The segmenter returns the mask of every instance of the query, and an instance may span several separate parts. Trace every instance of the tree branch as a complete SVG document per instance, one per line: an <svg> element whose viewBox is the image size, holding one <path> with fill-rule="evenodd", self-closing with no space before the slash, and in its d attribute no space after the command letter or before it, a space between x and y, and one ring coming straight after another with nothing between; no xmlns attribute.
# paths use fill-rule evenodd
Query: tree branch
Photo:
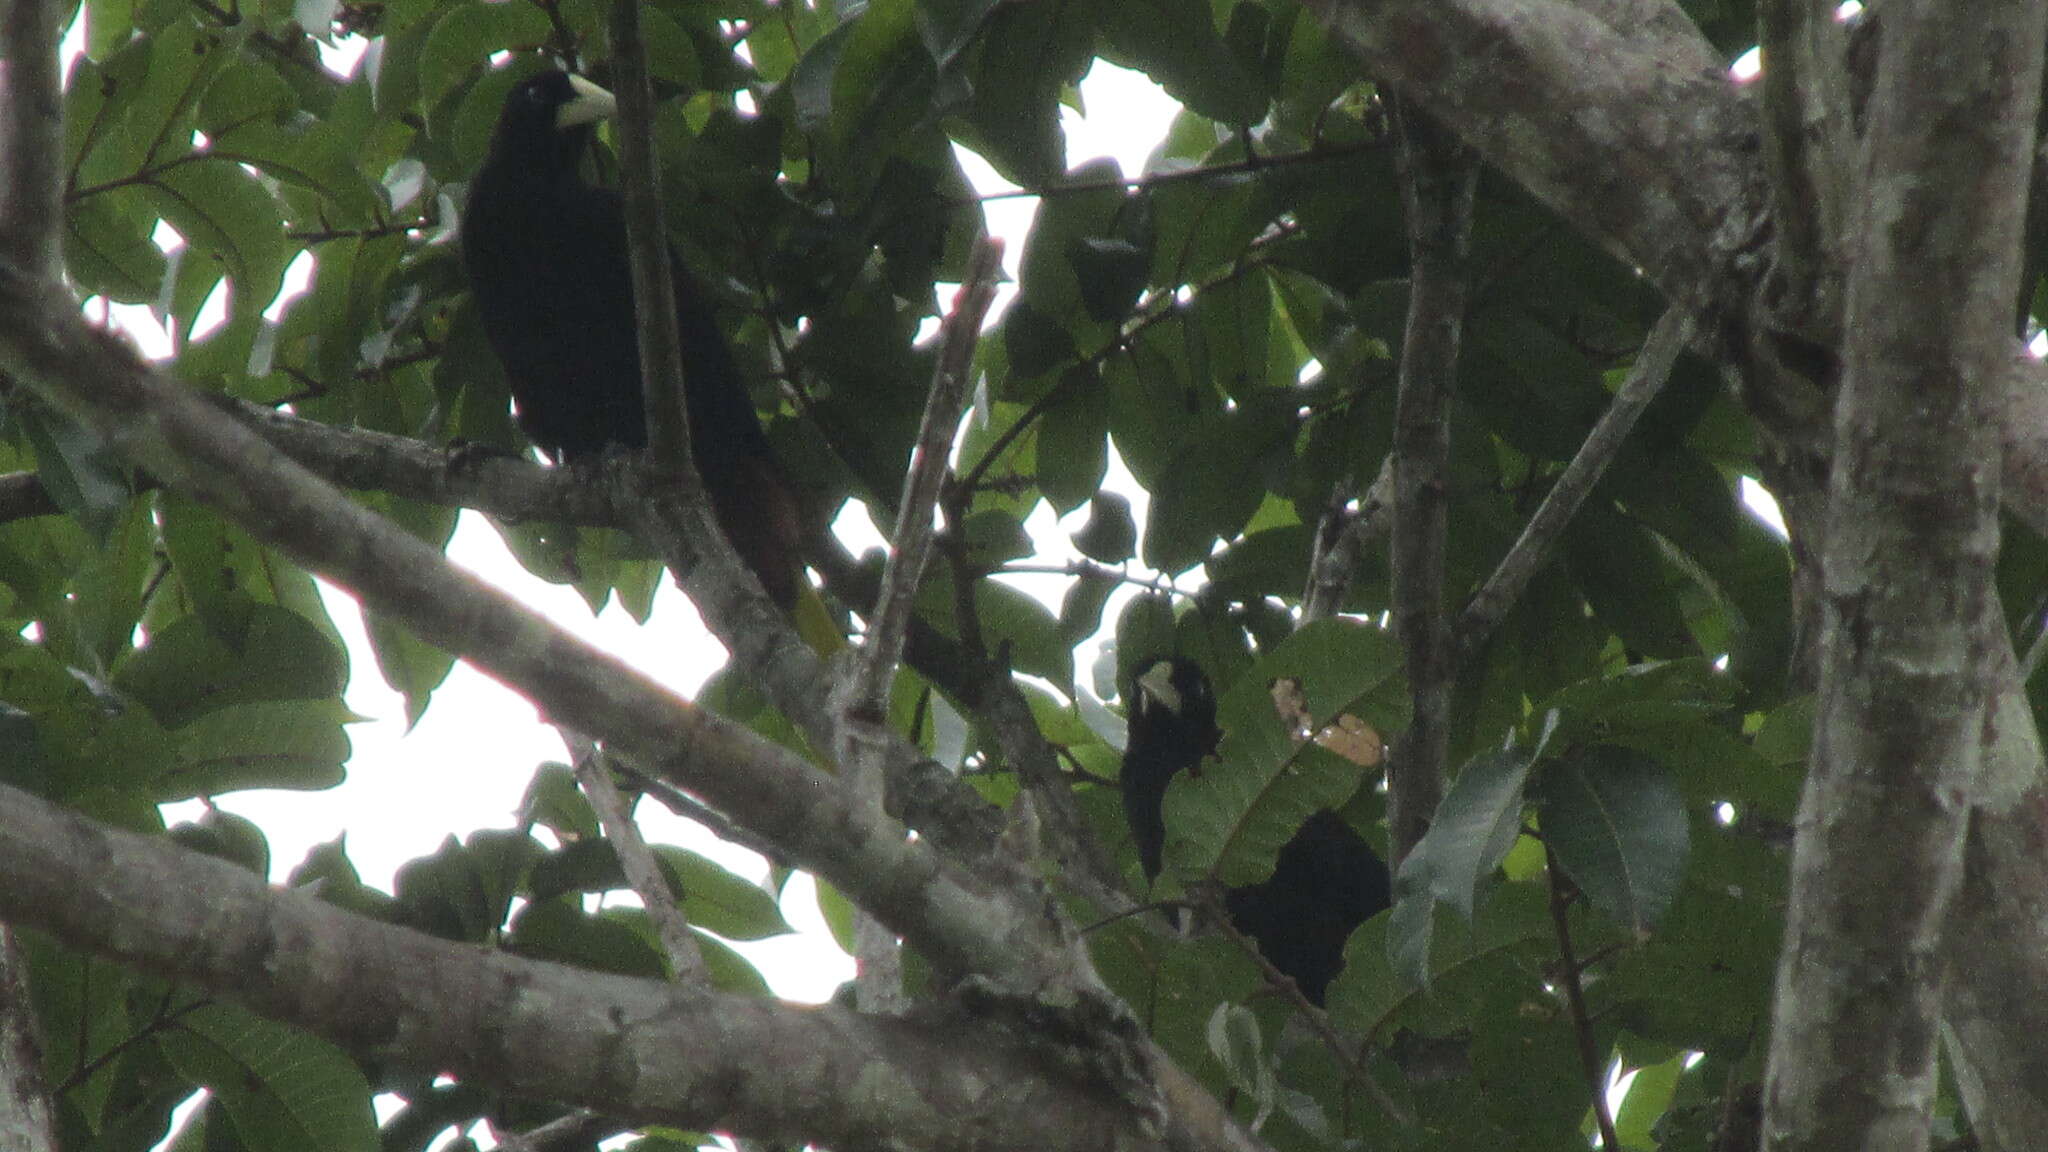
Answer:
<svg viewBox="0 0 2048 1152"><path fill-rule="evenodd" d="M1582 968L1577 958L1571 934L1563 874L1554 852L1545 844L1545 858L1549 905L1560 961L1559 982L1565 995L1602 1149L1620 1149L1624 1147L1617 1135L1607 1099L1607 1081L1605 1063L1597 1047L1582 985Z"/></svg>
<svg viewBox="0 0 2048 1152"><path fill-rule="evenodd" d="M1763 66L1761 77L1765 162L1771 178L1771 208L1776 227L1773 291L1789 307L1798 309L1809 333L1831 335L1839 330L1840 293L1845 263L1842 248L1845 204L1856 173L1844 60L1846 39L1835 16L1837 0L1766 0L1757 7Z"/></svg>
<svg viewBox="0 0 2048 1152"><path fill-rule="evenodd" d="M1459 663L1471 658L1487 640L1543 564L1580 506L1595 487L1637 421L1665 384L1677 357L1690 339L1691 327L1681 311L1674 307L1666 312L1649 334L1625 382L1498 566L1461 612L1453 633L1453 650Z"/></svg>
<svg viewBox="0 0 2048 1152"><path fill-rule="evenodd" d="M1009 899L989 899L985 885L942 863L924 840L906 841L901 825L849 809L824 777L801 758L684 701L642 674L541 619L508 596L449 566L436 550L385 523L279 455L261 439L136 361L128 349L0 267L0 369L96 431L119 454L350 589L366 603L523 692L556 721L602 736L621 755L684 786L768 838L914 941L943 975L982 971L1032 986L1070 967L1072 949L1050 941L1038 909Z"/></svg>
<svg viewBox="0 0 2048 1152"><path fill-rule="evenodd" d="M57 47L62 33L58 5L50 0L8 0L0 9L0 259L39 277L55 278L60 270L62 98Z"/></svg>
<svg viewBox="0 0 2048 1152"><path fill-rule="evenodd" d="M867 715L885 715L888 687L901 656L913 604L931 548L935 527L933 518L945 476L980 330L994 297L1002 249L1000 241L978 239L952 311L942 328L938 357L926 407L896 511L896 530L882 585L849 689L850 708Z"/></svg>
<svg viewBox="0 0 2048 1152"><path fill-rule="evenodd" d="M1555 0L1307 0L1337 36L1360 54L1366 71L1384 80L1588 236L1621 256L1718 335L1723 322L1745 323L1761 268L1755 252L1766 236L1766 189L1755 157L1756 117L1748 99L1679 7L1670 0L1617 0L1588 4Z"/></svg>
<svg viewBox="0 0 2048 1152"><path fill-rule="evenodd" d="M1969 34L1958 34L1950 7L1929 0L1884 5L1883 51L1869 106L1864 176L1844 318L1845 343L1822 571L1821 672L1813 753L1798 818L1766 1084L1766 1148L1924 1148L1929 1135L1948 911L1964 878L1965 837L2003 678L1991 656L2007 643L1994 581L1999 539L1999 382L2007 366L2048 15L2036 0L1988 0L1973 6Z"/></svg>
<svg viewBox="0 0 2048 1152"><path fill-rule="evenodd" d="M39 1038L36 1016L26 980L25 962L15 930L0 922L0 1147L29 1150L56 1149L54 1108L44 1076L44 1054Z"/></svg>
<svg viewBox="0 0 2048 1152"><path fill-rule="evenodd" d="M888 702L935 531L934 517L955 436L981 326L993 301L1000 266L1001 242L978 238L951 314L943 325L934 376L898 504L894 538L884 571L881 590L864 639L843 670L834 747L850 801L880 811L884 806L886 745L894 739L887 727ZM857 990L863 1010L897 1011L903 1007L901 952L893 935L863 912L857 915L854 927Z"/></svg>
<svg viewBox="0 0 2048 1152"><path fill-rule="evenodd" d="M1037 1149L1078 1141L1089 1147L1160 1147L1140 1133L1135 1112L1103 1086L1055 1074L1024 1041L982 1021L941 1009L915 1019L866 1017L831 1005L813 1008L548 964L450 942L348 913L300 892L275 890L241 868L153 838L108 830L26 793L0 786L8 821L0 832L0 918L47 929L73 946L220 992L359 1053L447 1072L521 1096L581 1105L630 1122L732 1130L766 1138L852 1148Z"/></svg>
<svg viewBox="0 0 2048 1152"><path fill-rule="evenodd" d="M1448 734L1450 686L1454 671L1443 601L1450 401L1454 390L1468 287L1472 211L1479 160L1418 110L1402 100L1395 105L1400 171L1411 259L1409 304L1400 359L1392 458L1393 515L1390 550L1393 629L1404 647L1414 713L1388 765L1389 864L1395 870L1423 835L1442 795Z"/></svg>
<svg viewBox="0 0 2048 1152"><path fill-rule="evenodd" d="M697 941L654 856L633 819L628 804L612 778L606 759L594 741L569 728L559 729L571 753L575 778L594 809L623 871L655 929L675 982L682 985L709 986L710 976Z"/></svg>
<svg viewBox="0 0 2048 1152"><path fill-rule="evenodd" d="M684 393L681 342L658 173L654 158L652 92L639 31L639 0L613 0L609 29L618 111L616 122L621 184L629 251L647 435L647 459L658 474L702 489L692 449Z"/></svg>

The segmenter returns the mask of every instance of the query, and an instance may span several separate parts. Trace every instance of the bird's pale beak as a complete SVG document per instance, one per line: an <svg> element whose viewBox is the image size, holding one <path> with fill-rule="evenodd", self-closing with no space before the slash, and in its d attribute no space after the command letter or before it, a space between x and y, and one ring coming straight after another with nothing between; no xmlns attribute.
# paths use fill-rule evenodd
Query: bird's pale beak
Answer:
<svg viewBox="0 0 2048 1152"><path fill-rule="evenodd" d="M588 80L572 74L567 79L576 94L575 98L559 106L554 124L559 131L599 122L615 115L617 108L616 99L611 93Z"/></svg>
<svg viewBox="0 0 2048 1152"><path fill-rule="evenodd" d="M1156 700L1174 715L1180 715L1182 708L1182 696L1172 682L1172 666L1163 661L1154 665L1135 680L1138 690Z"/></svg>

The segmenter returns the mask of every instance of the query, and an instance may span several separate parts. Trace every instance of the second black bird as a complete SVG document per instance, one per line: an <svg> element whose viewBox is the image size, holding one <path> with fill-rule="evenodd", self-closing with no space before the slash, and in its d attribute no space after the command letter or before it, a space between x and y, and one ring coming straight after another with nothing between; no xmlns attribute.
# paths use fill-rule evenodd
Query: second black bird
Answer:
<svg viewBox="0 0 2048 1152"><path fill-rule="evenodd" d="M1275 968L1293 979L1312 1003L1322 1004L1328 987L1342 967L1344 944L1357 926L1391 904L1391 879L1385 864L1358 833L1332 810L1315 813L1280 851L1272 876L1262 883L1226 891L1225 908L1234 926L1253 940ZM1195 769L1216 749L1221 736L1213 687L1198 665L1183 657L1153 660L1142 666L1129 695L1129 733L1121 774L1124 807L1146 877L1153 880L1161 870L1165 833L1162 805L1168 783L1178 772Z"/></svg>
<svg viewBox="0 0 2048 1152"><path fill-rule="evenodd" d="M597 458L610 444L639 450L647 441L624 213L619 193L587 184L579 170L595 126L617 108L610 94L579 76L549 71L517 84L508 95L485 161L472 184L461 231L462 254L486 337L503 366L522 429L543 452L562 464ZM692 280L671 251L691 443L696 463L723 530L774 600L786 607L794 600L799 569L797 510L715 318Z"/></svg>

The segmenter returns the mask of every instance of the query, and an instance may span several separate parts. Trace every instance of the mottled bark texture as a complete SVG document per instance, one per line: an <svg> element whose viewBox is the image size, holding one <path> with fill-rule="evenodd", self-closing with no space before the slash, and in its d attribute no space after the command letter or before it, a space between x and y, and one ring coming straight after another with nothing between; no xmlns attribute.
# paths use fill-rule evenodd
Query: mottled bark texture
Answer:
<svg viewBox="0 0 2048 1152"><path fill-rule="evenodd" d="M1977 4L1965 24L1937 0L1888 4L1850 239L1843 350L1822 574L1819 701L1813 754L1799 815L1766 1085L1766 1150L1923 1150L1929 1140L1949 908L1964 877L1963 846L1998 682L2002 623L1994 584L1999 508L1999 388L2010 339L2008 307L2017 287L2044 29L2044 6L2032 0Z"/></svg>

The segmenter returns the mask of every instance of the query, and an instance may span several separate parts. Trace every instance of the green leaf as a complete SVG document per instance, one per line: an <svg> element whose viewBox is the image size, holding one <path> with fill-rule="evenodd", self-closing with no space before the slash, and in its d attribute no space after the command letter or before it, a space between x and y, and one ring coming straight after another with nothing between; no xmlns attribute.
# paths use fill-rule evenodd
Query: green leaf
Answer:
<svg viewBox="0 0 2048 1152"><path fill-rule="evenodd" d="M1556 724L1553 713L1534 747L1524 752L1511 744L1467 763L1440 803L1428 831L1402 862L1395 880L1396 903L1389 921L1385 943L1387 963L1400 978L1418 987L1428 982L1441 926L1437 906L1443 903L1469 920L1473 916L1478 889L1513 848L1521 827L1522 795L1531 766L1541 755Z"/></svg>
<svg viewBox="0 0 2048 1152"><path fill-rule="evenodd" d="M60 663L46 650L11 637L0 643L0 700L33 720L41 755L25 756L15 768L33 772L46 789L46 796L78 805L87 797L122 797L132 789L146 788L171 768L171 739L144 709L125 707L118 695Z"/></svg>
<svg viewBox="0 0 2048 1152"><path fill-rule="evenodd" d="M1212 380L1227 394L1242 401L1275 382L1268 379L1269 336L1273 317L1272 299L1263 279L1252 273L1201 289L1186 323L1191 346L1190 361L1196 376ZM1292 384L1292 376L1276 383Z"/></svg>
<svg viewBox="0 0 2048 1152"><path fill-rule="evenodd" d="M1069 587L1063 598L1059 618L1062 633L1069 643L1077 644L1095 634L1101 628L1101 617L1109 598L1122 583L1115 574L1089 570L1082 573Z"/></svg>
<svg viewBox="0 0 2048 1152"><path fill-rule="evenodd" d="M1094 370L1077 367L1069 371L1081 373L1084 381L1079 387L1063 387L1063 396L1047 410L1039 425L1036 482L1056 513L1063 515L1098 495L1107 471L1108 453L1106 402Z"/></svg>
<svg viewBox="0 0 2048 1152"><path fill-rule="evenodd" d="M823 879L816 881L817 901L818 909L828 929L841 951L852 956L854 949L854 918L856 910L843 894Z"/></svg>
<svg viewBox="0 0 2048 1152"><path fill-rule="evenodd" d="M730 939L756 940L794 932L783 917L773 894L698 854L664 844L654 849L691 925Z"/></svg>
<svg viewBox="0 0 2048 1152"><path fill-rule="evenodd" d="M259 315L280 292L284 271L297 250L285 239L280 203L260 182L229 160L203 157L159 172L150 183L150 198L164 218L185 237L192 250L183 255L184 262L201 261L196 267L216 269L234 282L229 318L245 319Z"/></svg>
<svg viewBox="0 0 2048 1152"><path fill-rule="evenodd" d="M111 1100L123 1087L125 1069L113 1058L134 1032L127 1001L134 979L114 963L71 950L41 931L16 927L9 932L25 965L30 1005L39 1023L44 1075L50 1084L68 1083L63 1098L93 1130L101 1129ZM81 1080L77 1075L97 1063L97 1067Z"/></svg>
<svg viewBox="0 0 2048 1152"><path fill-rule="evenodd" d="M1139 664L1175 653L1175 617L1171 602L1163 595L1148 593L1131 598L1120 612L1116 628L1117 683L1120 691L1141 668Z"/></svg>
<svg viewBox="0 0 2048 1152"><path fill-rule="evenodd" d="M1072 539L1076 547L1084 555L1103 564L1122 564L1134 555L1136 540L1136 527L1128 498L1114 491L1099 491L1090 498L1090 516L1081 529L1073 534Z"/></svg>
<svg viewBox="0 0 2048 1152"><path fill-rule="evenodd" d="M600 827L596 814L578 787L573 770L566 764L551 762L538 766L518 809L522 822L532 822L548 828L566 842L587 842L599 836Z"/></svg>
<svg viewBox="0 0 2048 1152"><path fill-rule="evenodd" d="M1046 4L1000 4L986 21L967 66L964 107L955 98L963 86L956 81L938 90L957 117L948 127L957 140L986 159L1005 179L1025 187L1044 187L1057 181L1066 164L1059 108L1060 93L1084 74L1092 62L1094 44L1093 9L1078 5Z"/></svg>
<svg viewBox="0 0 2048 1152"><path fill-rule="evenodd" d="M205 1084L224 1108L244 1146L255 1152L293 1152L314 1147L342 1152L374 1152L378 1147L369 1083L351 1060L327 1043L229 1004L213 1003L178 1016L175 1025L157 1036L157 1045L171 1065L193 1080Z"/></svg>
<svg viewBox="0 0 2048 1152"><path fill-rule="evenodd" d="M214 708L174 730L179 764L163 782L165 800L255 788L322 790L341 784L352 746L343 726L352 716L337 700L287 700L244 703Z"/></svg>
<svg viewBox="0 0 2048 1152"><path fill-rule="evenodd" d="M270 866L269 844L260 827L247 818L209 806L198 822L175 825L166 833L171 840L183 847L234 863L267 880Z"/></svg>
<svg viewBox="0 0 2048 1152"><path fill-rule="evenodd" d="M1225 1002L1218 1005L1209 1018L1207 1036L1209 1051L1222 1067L1233 1085L1260 1103L1262 1111L1268 1105L1276 1089L1272 1067L1264 1057L1262 1036L1256 1015L1243 1005Z"/></svg>
<svg viewBox="0 0 2048 1152"><path fill-rule="evenodd" d="M428 107L439 103L475 70L486 67L494 53L543 43L551 31L546 13L528 0L474 0L445 6L422 46L418 67L421 84L420 98Z"/></svg>
<svg viewBox="0 0 2048 1152"><path fill-rule="evenodd" d="M1289 430L1286 416L1275 408L1254 409L1246 406L1206 421L1175 455L1174 466L1158 487L1151 488L1154 498L1148 515L1142 554L1147 565L1164 573L1181 573L1207 558L1217 540L1234 538L1261 503L1265 488L1257 479L1259 458L1286 440Z"/></svg>
<svg viewBox="0 0 2048 1152"><path fill-rule="evenodd" d="M156 219L146 202L146 194L140 188L124 188L69 201L65 209L64 250L68 271L86 293L102 295L121 303L142 303L155 299L167 270L166 257L150 237Z"/></svg>
<svg viewBox="0 0 2048 1152"><path fill-rule="evenodd" d="M1128 314L1148 281L1151 257L1150 252L1122 236L1079 238L1067 254L1078 279L1084 308L1092 319L1107 323L1117 322Z"/></svg>
<svg viewBox="0 0 2048 1152"><path fill-rule="evenodd" d="M1690 844L1684 801L1669 775L1645 757L1620 748L1600 745L1559 763L1546 771L1540 812L1546 841L1572 879L1594 904L1638 937L1647 935L1669 908L1683 881Z"/></svg>
<svg viewBox="0 0 2048 1152"><path fill-rule="evenodd" d="M115 684L124 693L148 707L158 721L172 730L221 709L248 704L290 701L323 701L337 703L346 679L345 659L320 630L295 613L270 605L244 601L222 629L214 629L202 617L190 617L162 631L117 670Z"/></svg>
<svg viewBox="0 0 2048 1152"><path fill-rule="evenodd" d="M618 917L587 913L562 899L529 903L514 918L505 942L509 950L530 958L548 960L604 972L657 980L668 978L668 965L652 938Z"/></svg>
<svg viewBox="0 0 2048 1152"><path fill-rule="evenodd" d="M1045 316L1064 325L1080 347L1095 347L1110 332L1106 323L1090 318L1081 278L1089 270L1076 262L1076 254L1087 254L1090 241L1120 237L1119 219L1133 201L1121 185L1121 173L1114 161L1097 158L1072 171L1059 183L1073 190L1045 200L1026 239L1020 266L1019 288L1021 300Z"/></svg>
<svg viewBox="0 0 2048 1152"><path fill-rule="evenodd" d="M1571 572L1600 621L1614 631L1630 649L1650 658L1679 658L1699 654L1656 544L1646 532L1617 513L1588 504L1574 520L1565 537Z"/></svg>
<svg viewBox="0 0 2048 1152"><path fill-rule="evenodd" d="M48 493L65 513L77 519L103 546L129 507L130 487L121 461L91 431L63 416L38 410L29 410L16 414L36 452L38 475Z"/></svg>
<svg viewBox="0 0 2048 1152"><path fill-rule="evenodd" d="M1657 1127L1671 1105L1679 1079L1689 1058L1680 1054L1653 1066L1637 1069L1619 1109L1613 1117L1617 1136L1623 1148L1652 1148L1658 1146Z"/></svg>
<svg viewBox="0 0 2048 1152"><path fill-rule="evenodd" d="M1400 649L1387 632L1351 620L1332 619L1305 626L1230 685L1219 698L1218 719L1224 731L1217 762L1175 777L1165 795L1166 863L1181 878L1213 877L1234 888L1259 883L1271 875L1278 853L1312 813L1341 806L1361 784L1362 768L1298 736L1277 713L1268 686L1278 678L1299 680L1315 731L1348 712L1386 731L1399 722L1407 704L1400 683Z"/></svg>
<svg viewBox="0 0 2048 1152"><path fill-rule="evenodd" d="M1447 903L1469 919L1480 881L1500 865L1521 830L1522 793L1534 758L1520 749L1507 748L1475 758L1462 769L1441 802L1427 834L1403 863L1399 886L1403 898L1413 897Z"/></svg>
<svg viewBox="0 0 2048 1152"><path fill-rule="evenodd" d="M1147 73L1176 99L1196 113L1230 126L1249 126L1265 118L1266 97L1252 77L1247 76L1217 34L1209 5L1201 0L1132 0L1101 8L1104 56L1118 64Z"/></svg>
<svg viewBox="0 0 2048 1152"><path fill-rule="evenodd" d="M1068 694L1073 690L1073 651L1064 639L1058 619L1035 598L995 579L979 581L976 596L979 617L991 648L1007 648L1012 665L1017 671L1043 677Z"/></svg>

